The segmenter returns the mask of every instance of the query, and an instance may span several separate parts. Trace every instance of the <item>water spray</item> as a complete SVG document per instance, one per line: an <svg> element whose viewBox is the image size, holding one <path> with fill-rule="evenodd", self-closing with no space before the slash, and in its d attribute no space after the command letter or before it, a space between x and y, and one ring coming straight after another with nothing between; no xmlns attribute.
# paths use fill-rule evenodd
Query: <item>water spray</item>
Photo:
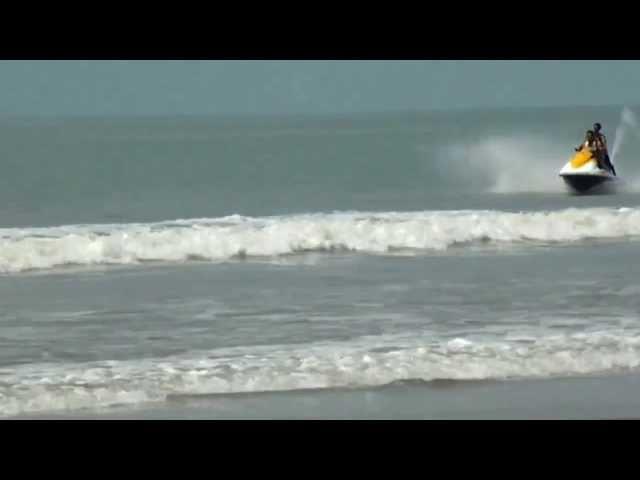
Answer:
<svg viewBox="0 0 640 480"><path fill-rule="evenodd" d="M622 145L627 132L631 129L637 134L639 134L638 129L639 123L634 113L628 108L624 106L621 116L620 122L616 130L614 144L612 149L611 158L612 162L615 161L617 155Z"/></svg>

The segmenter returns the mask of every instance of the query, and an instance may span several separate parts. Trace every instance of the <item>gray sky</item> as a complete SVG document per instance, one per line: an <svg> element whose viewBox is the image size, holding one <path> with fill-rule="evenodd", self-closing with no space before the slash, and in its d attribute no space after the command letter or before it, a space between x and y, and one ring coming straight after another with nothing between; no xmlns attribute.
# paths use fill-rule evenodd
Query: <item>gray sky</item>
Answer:
<svg viewBox="0 0 640 480"><path fill-rule="evenodd" d="M576 105L640 105L640 61L0 61L0 116L23 115L144 115L153 114L338 113L413 109L420 110L455 108Z"/></svg>

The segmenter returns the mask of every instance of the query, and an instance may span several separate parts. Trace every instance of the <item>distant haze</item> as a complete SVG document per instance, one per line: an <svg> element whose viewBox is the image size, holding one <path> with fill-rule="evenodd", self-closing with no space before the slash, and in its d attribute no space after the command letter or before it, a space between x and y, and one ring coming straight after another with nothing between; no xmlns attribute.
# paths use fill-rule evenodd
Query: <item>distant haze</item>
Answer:
<svg viewBox="0 0 640 480"><path fill-rule="evenodd" d="M640 104L640 62L636 61L0 61L0 116L142 115L316 114L403 110L419 110L490 107L628 105Z"/></svg>

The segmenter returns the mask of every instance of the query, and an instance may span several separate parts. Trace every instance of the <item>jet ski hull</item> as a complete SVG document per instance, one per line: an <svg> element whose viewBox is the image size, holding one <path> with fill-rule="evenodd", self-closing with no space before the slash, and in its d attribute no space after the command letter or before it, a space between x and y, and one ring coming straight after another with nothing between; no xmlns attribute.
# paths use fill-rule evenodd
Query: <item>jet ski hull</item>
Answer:
<svg viewBox="0 0 640 480"><path fill-rule="evenodd" d="M600 168L590 152L580 151L572 160L566 164L559 174L567 186L576 193L580 194L597 193L602 193L607 190L610 185L614 185L616 178L613 174Z"/></svg>
<svg viewBox="0 0 640 480"><path fill-rule="evenodd" d="M582 194L597 190L601 190L601 188L611 183L612 179L607 176L602 175L574 174L569 175L563 175L562 178L567 186L576 193Z"/></svg>

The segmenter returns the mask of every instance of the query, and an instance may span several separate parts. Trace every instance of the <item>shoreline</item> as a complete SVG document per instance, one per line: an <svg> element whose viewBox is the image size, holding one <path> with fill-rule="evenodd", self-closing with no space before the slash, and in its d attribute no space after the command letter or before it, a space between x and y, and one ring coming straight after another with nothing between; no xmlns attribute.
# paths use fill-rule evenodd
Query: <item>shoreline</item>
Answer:
<svg viewBox="0 0 640 480"><path fill-rule="evenodd" d="M640 374L622 374L622 375L498 381L475 381L405 382L374 388L351 390L316 390L184 397L169 398L165 402L144 404L91 411L60 412L24 414L4 419L25 420L253 420L486 420L574 420L581 419L604 420L640 418Z"/></svg>

